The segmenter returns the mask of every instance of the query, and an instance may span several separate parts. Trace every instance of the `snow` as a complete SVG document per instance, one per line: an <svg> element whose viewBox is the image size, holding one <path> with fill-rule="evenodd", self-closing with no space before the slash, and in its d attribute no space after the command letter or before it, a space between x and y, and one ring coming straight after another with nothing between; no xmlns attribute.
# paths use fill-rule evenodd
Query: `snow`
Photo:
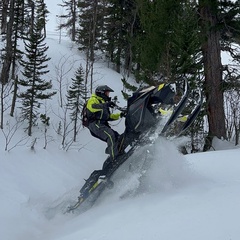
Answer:
<svg viewBox="0 0 240 240"><path fill-rule="evenodd" d="M62 214L67 207L76 201L84 181L94 169L99 169L106 157L104 150L107 145L90 136L88 130L82 129L79 134L77 144L73 146L67 151L61 150L60 139L57 138L52 126L49 132L53 139L44 150L44 140L39 126L39 131L34 130L38 138L33 151L30 140L22 146L17 146L9 151L4 151L5 145L5 140L1 131L0 136L0 197L0 239L7 240L77 240L137 240L146 239L157 240L161 239L172 240L180 239L187 240L238 240L240 236L239 218L240 214L240 149L227 142L219 140L214 141L215 151L203 153L190 154L185 156L178 153L178 144L184 140L172 141L161 138L156 140L155 144L141 147L135 152L130 161L140 166L147 158L151 163L145 172L139 171L140 167L131 172L127 171L128 163L122 166L120 170L114 177L115 187L105 192L91 209L81 214L76 213ZM51 59L49 78L53 79L57 88L55 77L55 66L61 57L69 58L69 64L76 70L80 62L84 63L84 58L70 42L65 39L59 44L57 35L51 35L47 40ZM120 101L120 105L124 106L125 101L121 97L121 75L108 68L102 63L96 63L95 84L105 83L113 88ZM58 112L58 96L51 101L51 112ZM22 137L23 131L18 131L11 142L9 148L14 146L16 139ZM121 133L125 122L121 121L113 127ZM57 1L47 0L50 10L58 11L54 7ZM65 84L69 83L74 70L65 77ZM53 114L51 124L58 118Z"/></svg>
<svg viewBox="0 0 240 240"><path fill-rule="evenodd" d="M239 223L240 209L239 197L240 193L239 182L240 161L239 159L240 149L220 150L204 153L191 154L184 156L178 153L175 143L162 139L158 139L154 147L155 152L151 149L154 161L143 181L144 186L137 194L121 199L120 196L127 190L134 190L134 186L138 187L138 175L129 173L116 177L116 185L114 189L105 192L91 209L81 214L74 213L62 214L62 206L66 207L77 199L79 187L83 184L83 179L99 164L93 161L83 161L84 151L78 153L39 149L35 153L28 150L17 150L9 152L1 152L3 157L0 162L0 191L1 195L0 206L1 211L0 222L0 233L1 239L17 240L30 239L34 240L43 239L60 240L83 239L91 240L130 239L204 239L239 239L240 233ZM144 147L138 151L145 152ZM120 180L121 176L126 178Z"/></svg>

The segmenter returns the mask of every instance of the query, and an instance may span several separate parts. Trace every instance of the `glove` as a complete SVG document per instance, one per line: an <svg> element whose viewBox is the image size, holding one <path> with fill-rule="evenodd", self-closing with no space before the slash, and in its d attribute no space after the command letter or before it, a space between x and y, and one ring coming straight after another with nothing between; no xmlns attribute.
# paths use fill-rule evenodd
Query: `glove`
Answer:
<svg viewBox="0 0 240 240"><path fill-rule="evenodd" d="M127 113L126 109L124 112L123 110L120 114L121 119L122 117L126 117Z"/></svg>
<svg viewBox="0 0 240 240"><path fill-rule="evenodd" d="M113 108L117 105L113 102L111 101L107 103L107 107Z"/></svg>

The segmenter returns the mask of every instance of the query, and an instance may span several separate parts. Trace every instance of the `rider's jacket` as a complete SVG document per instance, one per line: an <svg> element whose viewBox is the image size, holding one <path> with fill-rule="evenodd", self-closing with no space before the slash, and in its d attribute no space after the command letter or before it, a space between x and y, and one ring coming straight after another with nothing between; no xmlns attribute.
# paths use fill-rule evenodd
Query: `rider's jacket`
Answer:
<svg viewBox="0 0 240 240"><path fill-rule="evenodd" d="M118 120L120 117L120 113L114 113L116 114L110 113L109 108L107 103L104 99L100 97L95 94L92 94L92 95L87 102L87 116L89 120L90 123L96 121L99 123L103 124L107 124L108 121Z"/></svg>

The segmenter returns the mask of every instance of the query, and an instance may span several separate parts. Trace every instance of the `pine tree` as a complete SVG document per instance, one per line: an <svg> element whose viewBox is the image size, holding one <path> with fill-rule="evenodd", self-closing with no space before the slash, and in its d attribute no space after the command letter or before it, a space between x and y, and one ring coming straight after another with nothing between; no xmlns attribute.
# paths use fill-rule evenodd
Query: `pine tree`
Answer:
<svg viewBox="0 0 240 240"><path fill-rule="evenodd" d="M138 38L136 45L139 45L135 54L139 55L137 60L140 66L137 77L150 84L155 84L160 80L161 82L163 76L173 82L177 78L187 74L197 72L195 68L199 68L195 62L199 61L197 54L200 48L200 42L197 30L198 24L198 19L192 8L191 4L186 1L165 0L155 1L139 0L139 15L141 23L142 33Z"/></svg>
<svg viewBox="0 0 240 240"><path fill-rule="evenodd" d="M46 25L47 19L46 21L47 15L49 12L44 1L46 0L36 0L35 3L36 9L37 9L36 13L38 17L39 24L42 26L44 34L44 37L46 37Z"/></svg>
<svg viewBox="0 0 240 240"><path fill-rule="evenodd" d="M13 51L12 47L13 43L13 38L12 40L13 35L12 28L13 28L14 18L14 0L10 0L9 6L8 8L8 4L7 0L3 5L5 6L7 11L7 16L5 16L6 13L4 13L4 18L2 21L7 21L6 24L2 25L2 32L3 30L6 35L5 44L4 50L3 48L2 52L3 53L1 57L2 59L2 63L0 77L0 82L4 85L8 83L9 79L10 68L12 63ZM6 33L5 31L6 29Z"/></svg>
<svg viewBox="0 0 240 240"><path fill-rule="evenodd" d="M234 48L233 42L239 43L239 28L240 24L239 17L239 2L210 0L188 1L161 0L157 1L138 0L141 24L144 34L139 36L139 47L137 52L140 68L138 78L153 84L159 79L162 75L173 81L177 78L185 75L190 79L192 87L200 87L204 89L206 98L206 108L205 113L207 114L209 123L209 132L206 140L205 149L210 148L213 136L222 137L226 137L223 96L224 88L233 86L228 82L227 87L222 77L224 69L228 74L227 80L233 79L236 83L239 76L236 76L236 69L230 72L227 66L222 67L221 58L221 50L228 51L234 59L239 61L239 55ZM205 79L204 83L201 79Z"/></svg>
<svg viewBox="0 0 240 240"><path fill-rule="evenodd" d="M32 134L32 128L34 125L38 115L38 110L41 104L41 100L50 99L57 92L48 92L52 87L51 81L44 80L42 76L46 74L50 71L47 68L47 61L51 60L47 56L46 52L48 48L44 42L44 36L42 32L43 28L41 21L36 20L30 33L26 38L24 42L25 44L25 58L21 60L21 64L24 69L22 73L22 77L19 81L19 83L22 87L19 96L22 100L22 105L21 109L23 118L28 121L28 128L27 126L28 135L31 136Z"/></svg>
<svg viewBox="0 0 240 240"><path fill-rule="evenodd" d="M11 73L12 71L11 77L14 81L13 87L14 86L13 92L12 103L11 107L10 116L13 116L14 114L17 96L18 82L18 73L17 68L19 61L21 58L23 54L23 52L19 49L18 44L19 40L21 39L23 30L24 22L24 9L23 11L24 5L24 0L15 0L14 20L12 32L13 32L13 47L12 45L13 53L12 62Z"/></svg>
<svg viewBox="0 0 240 240"><path fill-rule="evenodd" d="M5 34L7 29L7 21L8 14L9 10L8 12L9 5L8 7L9 1L10 0L4 0L0 2L0 14L1 30L1 34Z"/></svg>
<svg viewBox="0 0 240 240"><path fill-rule="evenodd" d="M74 41L76 40L76 33L77 15L77 0L62 0L62 4L60 4L58 5L64 8L66 13L58 16L59 18L64 20L63 24L61 20L61 22L58 28L60 29L64 28L68 30L71 37L71 40Z"/></svg>
<svg viewBox="0 0 240 240"><path fill-rule="evenodd" d="M74 127L74 136L73 138L75 142L78 130L78 123L81 110L83 106L86 101L87 97L87 92L86 87L84 81L84 72L82 66L80 65L75 74L75 78L72 78L72 84L69 88L68 93L67 91L68 107L71 111L71 120L73 121Z"/></svg>
<svg viewBox="0 0 240 240"><path fill-rule="evenodd" d="M104 49L106 54L110 60L114 63L116 67L116 71L120 73L121 67L125 68L127 71L127 75L129 75L129 72L132 66L133 56L133 43L136 36L139 30L139 20L137 16L136 5L136 0L122 1L110 0L107 6L107 16L105 16L104 29L105 29L104 34L104 39L106 43Z"/></svg>
<svg viewBox="0 0 240 240"><path fill-rule="evenodd" d="M202 45L202 49L204 68L204 73L205 81L204 88L206 97L209 129L204 148L204 150L208 150L212 144L213 137L223 138L226 139L226 129L224 105L224 92L226 88L226 85L223 78L223 70L226 70L229 79L239 79L239 76L234 77L234 72L236 69L232 71L226 66L223 67L221 59L221 50L228 51L235 60L239 62L239 53L232 43L239 43L238 40L240 35L239 31L240 27L239 13L240 9L239 1L233 2L233 1L201 0L199 2L199 14L201 21L201 33L203 37ZM230 82L227 83L227 88L239 88L239 86L235 86Z"/></svg>
<svg viewBox="0 0 240 240"><path fill-rule="evenodd" d="M79 0L78 5L80 14L79 15L79 25L80 27L78 31L77 40L79 44L79 50L84 52L86 57L85 78L85 83L87 86L87 82L90 82L90 91L93 92L93 78L94 64L96 60L96 56L95 52L100 49L100 47L102 40L102 27L104 16L104 6L103 1L95 0L94 1L90 0Z"/></svg>

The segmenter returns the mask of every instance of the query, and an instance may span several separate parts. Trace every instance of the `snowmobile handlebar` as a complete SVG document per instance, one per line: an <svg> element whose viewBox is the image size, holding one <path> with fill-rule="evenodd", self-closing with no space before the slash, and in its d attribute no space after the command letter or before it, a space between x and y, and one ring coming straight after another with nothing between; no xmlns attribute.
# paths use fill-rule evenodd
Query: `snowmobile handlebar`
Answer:
<svg viewBox="0 0 240 240"><path fill-rule="evenodd" d="M115 108L120 111L122 112L126 112L127 111L127 107L121 107L117 105L115 105Z"/></svg>
<svg viewBox="0 0 240 240"><path fill-rule="evenodd" d="M118 100L117 97L118 96L114 96L112 100L112 102L113 102L115 106L113 107L122 112L126 112L127 108L128 107L121 107L117 105Z"/></svg>

